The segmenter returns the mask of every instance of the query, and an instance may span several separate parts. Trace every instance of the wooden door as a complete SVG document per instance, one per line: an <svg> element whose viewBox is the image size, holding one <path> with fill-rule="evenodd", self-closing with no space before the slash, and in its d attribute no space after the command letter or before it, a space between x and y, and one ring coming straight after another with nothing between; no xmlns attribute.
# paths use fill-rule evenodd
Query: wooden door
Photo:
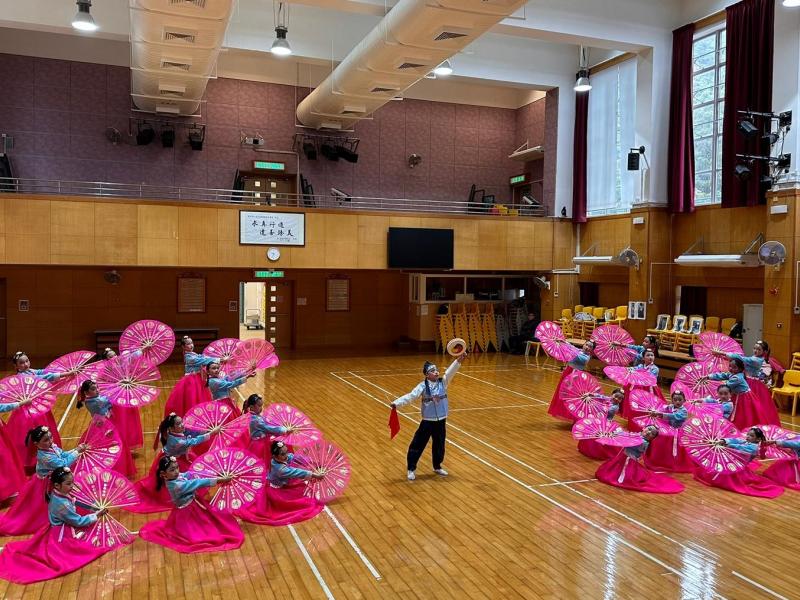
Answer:
<svg viewBox="0 0 800 600"><path fill-rule="evenodd" d="M293 349L293 334L294 330L293 323L294 289L293 281L277 280L266 282L266 297L265 301L266 313L265 323L266 339L277 348Z"/></svg>

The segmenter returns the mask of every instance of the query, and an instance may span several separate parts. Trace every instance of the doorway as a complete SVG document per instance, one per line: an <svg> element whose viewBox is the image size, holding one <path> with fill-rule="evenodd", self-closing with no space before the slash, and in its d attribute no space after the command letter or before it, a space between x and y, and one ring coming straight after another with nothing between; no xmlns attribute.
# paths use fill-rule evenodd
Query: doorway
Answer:
<svg viewBox="0 0 800 600"><path fill-rule="evenodd" d="M265 339L271 343L277 348L290 349L294 346L294 325L293 320L294 290L293 281L279 280L273 280L264 282L243 282L240 286L240 339Z"/></svg>

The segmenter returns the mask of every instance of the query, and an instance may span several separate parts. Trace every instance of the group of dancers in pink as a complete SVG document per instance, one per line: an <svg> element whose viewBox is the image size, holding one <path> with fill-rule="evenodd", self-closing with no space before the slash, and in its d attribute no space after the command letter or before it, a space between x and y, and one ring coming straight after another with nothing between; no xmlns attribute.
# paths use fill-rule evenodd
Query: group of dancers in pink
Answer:
<svg viewBox="0 0 800 600"><path fill-rule="evenodd" d="M167 518L150 521L140 528L139 537L182 553L216 552L240 547L245 539L239 520L262 525L280 526L311 519L324 509L324 499L306 493L307 483L324 477L306 463L298 465L286 437L295 433L293 427L268 422L262 415L264 399L256 393L246 398L240 408L229 395L256 373L253 369L226 377L221 371L221 359L196 353L190 337L181 338L185 372L170 395L156 441L160 447L147 474L134 483L136 501L124 507L134 513L170 512ZM24 409L33 400L0 403L0 412L12 413L4 426L0 421L0 453L5 467L0 471L0 500L8 507L0 516L0 536L32 536L24 540L7 543L0 553L0 577L21 585L54 578L79 569L100 556L132 542L136 535L119 536L107 545L87 542L91 526L108 517L108 509L76 500L73 496L81 476L77 471L91 469L89 429L74 449L65 451L50 409L33 415ZM58 393L58 381L78 378L77 409L86 409L92 415L92 426L102 426L119 436L119 458L112 470L133 480L136 470L131 451L144 445L139 408L119 406L100 393L97 382L90 378L98 369L76 368L72 371L32 370L27 356L20 351L12 357L17 375L47 382L51 392ZM209 502L209 488L230 485L234 475L224 473L216 477L196 476L189 467L206 452L230 453L235 450L262 467L263 479L252 486L258 491L249 502L241 502L224 511ZM235 440L217 439L227 422L203 431L187 431L182 416L203 403L221 403L231 408L232 418L249 421L241 426L242 435ZM146 361L150 358L147 346L117 354L107 348L97 362L128 360ZM96 466L91 473L107 473Z"/></svg>
<svg viewBox="0 0 800 600"><path fill-rule="evenodd" d="M683 368L695 373L694 384L686 383L687 378L675 378L669 400L665 399L657 383L659 371L654 361L658 353L658 339L648 335L640 345L603 341L602 330L597 337L585 342L578 355L567 363L547 411L554 417L572 422L580 453L590 458L604 461L596 471L597 480L612 486L642 492L674 494L684 491L684 484L666 473L691 473L696 481L705 485L759 498L775 498L787 489L800 491L800 435L783 429L767 385L773 372L781 367L769 354L769 344L759 340L754 346L752 356L720 351L716 347L696 349L696 354L708 359ZM576 399L570 390L576 377L591 378L585 371L599 343L605 343L604 349L618 345L623 352L603 352L604 363L611 355L631 357L628 371L643 370L654 376L655 386L623 385L607 396L599 393L600 386ZM775 462L763 471L757 472L765 458ZM615 420L618 415L627 420L627 432ZM718 367L726 364L727 371Z"/></svg>

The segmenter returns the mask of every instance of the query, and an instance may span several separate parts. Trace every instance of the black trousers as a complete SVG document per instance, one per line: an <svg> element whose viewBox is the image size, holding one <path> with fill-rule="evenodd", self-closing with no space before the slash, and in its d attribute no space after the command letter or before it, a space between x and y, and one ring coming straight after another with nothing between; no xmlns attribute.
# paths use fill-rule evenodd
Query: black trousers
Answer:
<svg viewBox="0 0 800 600"><path fill-rule="evenodd" d="M410 444L407 455L407 467L409 471L416 471L418 460L425 449L431 437L433 437L432 454L433 469L439 469L444 459L445 453L446 425L446 418L438 421L430 421L422 420Z"/></svg>

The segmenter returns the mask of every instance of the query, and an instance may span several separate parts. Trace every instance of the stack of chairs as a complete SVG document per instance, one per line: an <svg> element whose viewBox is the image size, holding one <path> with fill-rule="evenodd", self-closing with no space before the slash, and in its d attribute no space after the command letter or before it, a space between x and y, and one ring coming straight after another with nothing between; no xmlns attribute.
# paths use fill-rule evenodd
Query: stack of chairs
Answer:
<svg viewBox="0 0 800 600"><path fill-rule="evenodd" d="M494 305L490 303L485 304L484 312L480 315L481 319L481 327L483 337L487 351L490 344L491 344L495 351L499 351L499 347L494 309Z"/></svg>
<svg viewBox="0 0 800 600"><path fill-rule="evenodd" d="M465 308L463 304L451 304L451 309L453 312L453 320L454 336L462 339L467 343L467 347L472 351L474 344L474 340L471 338Z"/></svg>
<svg viewBox="0 0 800 600"><path fill-rule="evenodd" d="M437 315L436 320L437 329L436 330L436 341L442 352L445 352L447 343L455 337L453 322L449 305L448 307L448 312L444 315Z"/></svg>
<svg viewBox="0 0 800 600"><path fill-rule="evenodd" d="M498 351L502 351L503 344L507 348L505 349L510 350L510 335L508 325L505 316L502 314L495 314L495 327Z"/></svg>
<svg viewBox="0 0 800 600"><path fill-rule="evenodd" d="M486 352L486 342L484 337L480 311L480 304L471 304L465 308L469 338L468 343L471 350L477 346L481 352Z"/></svg>

